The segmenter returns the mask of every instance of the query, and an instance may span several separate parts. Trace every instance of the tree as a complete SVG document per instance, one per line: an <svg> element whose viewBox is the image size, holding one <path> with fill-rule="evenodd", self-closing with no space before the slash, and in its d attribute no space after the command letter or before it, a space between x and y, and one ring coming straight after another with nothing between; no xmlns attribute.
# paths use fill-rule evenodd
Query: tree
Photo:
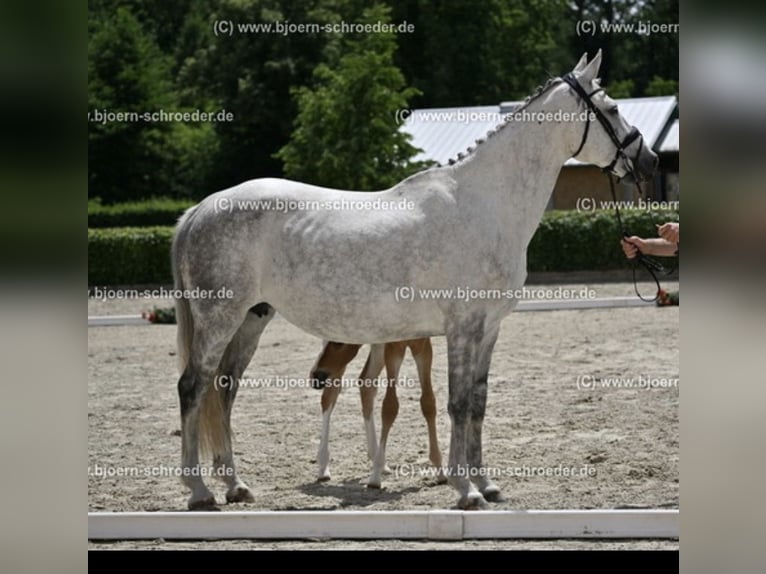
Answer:
<svg viewBox="0 0 766 574"><path fill-rule="evenodd" d="M437 107L496 104L506 100L519 99L529 94L551 74L564 72L558 39L567 9L567 0L486 0L480 4L456 0L433 2L429 0L391 0L395 21L413 23L415 33L398 35L399 49L397 60L409 84L421 91L423 95L414 102L415 107Z"/></svg>
<svg viewBox="0 0 766 574"><path fill-rule="evenodd" d="M136 114L183 111L179 104L171 72L172 60L159 49L151 35L126 6L109 12L94 9L89 20L88 97L89 117L89 197L101 197L106 203L162 195L170 196L189 195L206 170L207 158L211 158L215 145L214 134L210 125L203 124L198 126L167 122L149 122L139 119L102 121L104 114Z"/></svg>
<svg viewBox="0 0 766 574"><path fill-rule="evenodd" d="M212 99L217 106L233 113L236 121L215 125L219 148L211 175L212 189L227 187L255 177L282 177L282 164L273 154L288 142L297 110L291 91L295 88L310 84L315 66L323 59L328 38L322 31L294 34L236 32L231 36L210 36L206 45L193 57L188 58L180 74L182 84L199 99ZM341 0L221 0L209 17L208 28L212 30L212 20L227 20L235 24L285 22L322 24L342 19L335 4L343 4Z"/></svg>
<svg viewBox="0 0 766 574"><path fill-rule="evenodd" d="M645 91L645 96L655 96L678 95L678 81L665 79L655 75Z"/></svg>
<svg viewBox="0 0 766 574"><path fill-rule="evenodd" d="M616 89L620 97L635 97L647 95L658 95L657 90L667 92L678 79L678 32L640 33L639 24L677 24L679 15L678 0L574 0L568 14L570 25L569 41L572 48L573 61L585 50L591 54L601 48L604 55L600 74L610 94ZM574 32L577 21L593 21L597 27L594 35L584 34L578 37ZM621 26L633 26L633 32ZM630 93L625 93L626 88L630 89Z"/></svg>
<svg viewBox="0 0 766 574"><path fill-rule="evenodd" d="M396 111L407 108L408 100L418 93L415 89L405 87L405 78L393 62L396 45L395 35L386 33L373 33L357 36L345 36L340 45L340 56L336 68L321 63L314 72L315 86L298 89L295 93L299 112L290 141L275 155L284 162L286 177L321 185L345 189L371 190L389 187L425 165L410 160L419 151L409 143L409 135L400 131L396 119ZM360 23L390 22L388 9L379 4L364 11Z"/></svg>

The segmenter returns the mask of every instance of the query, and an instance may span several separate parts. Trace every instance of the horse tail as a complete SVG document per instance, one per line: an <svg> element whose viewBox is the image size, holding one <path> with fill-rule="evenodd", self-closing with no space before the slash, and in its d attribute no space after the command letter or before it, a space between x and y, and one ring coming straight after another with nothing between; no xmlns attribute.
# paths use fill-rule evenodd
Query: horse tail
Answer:
<svg viewBox="0 0 766 574"><path fill-rule="evenodd" d="M185 370L190 356L193 336L193 320L189 300L183 297L175 297L175 312L177 327L177 357L179 373L183 374ZM174 234L171 251L171 263L174 282L174 288L177 292L184 290L184 284L181 274L182 243L185 236L188 223L196 208L196 206L186 211L178 221Z"/></svg>
<svg viewBox="0 0 766 574"><path fill-rule="evenodd" d="M213 384L211 388L202 389L199 407L199 441L200 451L203 456L222 451L227 443L229 429L226 423L223 396L227 389L218 389ZM175 307L177 327L177 356L179 372L183 375L189 362L193 342L194 324L190 303L187 298L176 296ZM174 289L179 292L186 288L182 275L181 266L184 256L185 240L189 225L198 208L195 206L185 212L178 221L173 240L171 253Z"/></svg>

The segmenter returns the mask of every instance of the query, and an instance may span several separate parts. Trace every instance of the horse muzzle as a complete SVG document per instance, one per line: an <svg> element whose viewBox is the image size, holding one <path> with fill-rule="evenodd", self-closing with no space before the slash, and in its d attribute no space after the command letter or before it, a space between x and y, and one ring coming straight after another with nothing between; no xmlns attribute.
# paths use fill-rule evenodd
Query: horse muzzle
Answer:
<svg viewBox="0 0 766 574"><path fill-rule="evenodd" d="M643 147L635 163L633 171L634 179L638 179L638 181L647 181L651 179L657 171L659 164L659 156L647 147Z"/></svg>

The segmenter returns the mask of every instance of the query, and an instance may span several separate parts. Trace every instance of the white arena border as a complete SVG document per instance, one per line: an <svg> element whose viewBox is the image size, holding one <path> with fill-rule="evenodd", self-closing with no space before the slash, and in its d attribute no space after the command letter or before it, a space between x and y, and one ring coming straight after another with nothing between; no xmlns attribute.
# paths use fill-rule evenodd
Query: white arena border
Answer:
<svg viewBox="0 0 766 574"><path fill-rule="evenodd" d="M447 510L415 511L279 511L189 512L102 512L88 513L88 539L95 540L166 539L170 540L273 539L397 539L452 540L485 539L677 539L679 535L679 511L675 509L618 509L604 510L451 511Z"/></svg>
<svg viewBox="0 0 766 574"><path fill-rule="evenodd" d="M515 312L534 311L574 310L614 308L649 307L655 306L655 302L647 302L635 297L609 297L593 299L551 300L538 300L520 301ZM139 325L148 325L152 323L138 315L110 315L108 316L88 316L88 327Z"/></svg>

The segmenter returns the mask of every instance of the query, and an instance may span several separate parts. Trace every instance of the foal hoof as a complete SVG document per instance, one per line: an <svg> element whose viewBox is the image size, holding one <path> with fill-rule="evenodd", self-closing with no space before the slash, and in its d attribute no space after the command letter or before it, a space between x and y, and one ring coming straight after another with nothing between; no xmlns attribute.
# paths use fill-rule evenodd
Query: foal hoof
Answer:
<svg viewBox="0 0 766 574"><path fill-rule="evenodd" d="M321 475L317 476L316 481L320 483L327 482L331 480L331 476L328 474L324 475Z"/></svg>
<svg viewBox="0 0 766 574"><path fill-rule="evenodd" d="M483 496L479 492L474 492L460 498L458 502L458 507L462 510L478 510L487 509L489 505Z"/></svg>
<svg viewBox="0 0 766 574"><path fill-rule="evenodd" d="M187 504L188 510L193 511L219 511L220 509L217 505L214 497L210 497L197 500L190 499Z"/></svg>
<svg viewBox="0 0 766 574"><path fill-rule="evenodd" d="M482 495L487 502L498 503L505 502L506 500L502 495L499 488L495 486L492 486L482 491Z"/></svg>
<svg viewBox="0 0 766 574"><path fill-rule="evenodd" d="M234 488L226 493L226 497L227 503L251 503L255 502L254 496L250 490L247 486L242 485Z"/></svg>

